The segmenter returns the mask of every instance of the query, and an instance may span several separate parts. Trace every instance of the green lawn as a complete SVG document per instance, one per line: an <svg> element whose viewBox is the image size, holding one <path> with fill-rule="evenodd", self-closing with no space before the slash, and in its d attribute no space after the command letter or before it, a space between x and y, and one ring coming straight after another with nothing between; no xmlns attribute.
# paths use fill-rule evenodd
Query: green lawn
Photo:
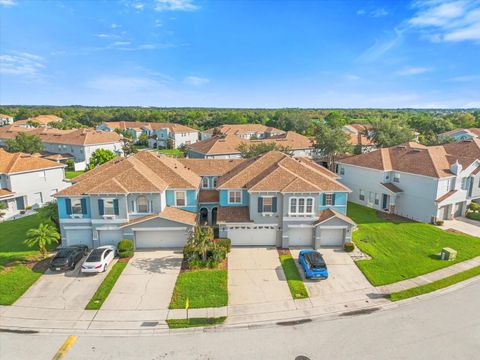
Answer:
<svg viewBox="0 0 480 360"><path fill-rule="evenodd" d="M121 261L117 261L113 266L87 305L85 309L88 310L99 310L107 298L124 269L127 265L127 262Z"/></svg>
<svg viewBox="0 0 480 360"><path fill-rule="evenodd" d="M68 179L72 179L83 174L85 172L83 171L65 171L65 177Z"/></svg>
<svg viewBox="0 0 480 360"><path fill-rule="evenodd" d="M433 282L429 284L405 290L389 294L392 301L396 301L432 292L453 285L457 283L471 278L480 275L480 266L473 268L456 274L440 280Z"/></svg>
<svg viewBox="0 0 480 360"><path fill-rule="evenodd" d="M175 329L182 328L199 327L204 326L210 326L222 324L226 319L226 317L220 317L216 318L200 318L180 319L172 319L166 320L167 324L168 324L169 328Z"/></svg>
<svg viewBox="0 0 480 360"><path fill-rule="evenodd" d="M181 158L185 157L184 153L182 150L178 149L161 149L157 151L159 152L159 153L173 157Z"/></svg>
<svg viewBox="0 0 480 360"><path fill-rule="evenodd" d="M38 214L36 214L15 220L2 222L0 224L0 305L9 305L14 303L43 273L39 270L35 271L24 265L20 264L14 266L7 269L4 268L6 264L14 262L20 262L30 257L39 255L38 251L28 247L23 243L26 233L29 229L38 227L43 218Z"/></svg>
<svg viewBox="0 0 480 360"><path fill-rule="evenodd" d="M280 255L280 261L287 280L288 285L292 296L295 299L299 299L308 298L308 293L305 286L297 267L295 261L291 255Z"/></svg>
<svg viewBox="0 0 480 360"><path fill-rule="evenodd" d="M171 309L181 309L185 308L186 299L189 298L189 308L196 308L220 307L228 305L227 270L219 269L206 269L204 270L195 270L180 273L177 279L171 301L170 306Z"/></svg>
<svg viewBox="0 0 480 360"><path fill-rule="evenodd" d="M447 232L433 225L415 222L403 222L395 223L379 218L374 210L354 203L348 203L348 214L358 225L358 230L353 233L353 240L359 249L371 256L372 260L361 260L356 262L359 267L372 284L376 286L388 284L425 274L480 255L480 238L454 233ZM443 247L450 247L458 251L457 259L453 261L441 261L437 256Z"/></svg>

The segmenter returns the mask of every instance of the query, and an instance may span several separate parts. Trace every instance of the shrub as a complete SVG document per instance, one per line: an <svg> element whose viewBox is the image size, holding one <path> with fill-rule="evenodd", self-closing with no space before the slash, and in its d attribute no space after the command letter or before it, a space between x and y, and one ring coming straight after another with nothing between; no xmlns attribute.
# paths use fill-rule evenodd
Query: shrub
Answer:
<svg viewBox="0 0 480 360"><path fill-rule="evenodd" d="M480 204L476 203L477 202L472 202L471 204L470 202L469 208L468 206L469 210L470 210L474 212L479 212L480 210Z"/></svg>
<svg viewBox="0 0 480 360"><path fill-rule="evenodd" d="M65 168L69 171L74 171L75 169L75 165L74 160L70 159L66 161L66 164L67 168Z"/></svg>
<svg viewBox="0 0 480 360"><path fill-rule="evenodd" d="M355 248L355 246L353 242L346 242L344 245L344 251L347 252L352 252Z"/></svg>
<svg viewBox="0 0 480 360"><path fill-rule="evenodd" d="M434 223L438 226L442 226L444 223L444 221L442 220L438 220Z"/></svg>
<svg viewBox="0 0 480 360"><path fill-rule="evenodd" d="M227 253L229 253L231 250L231 240L227 238L217 238L219 239L215 239L216 244L221 247L224 248Z"/></svg>
<svg viewBox="0 0 480 360"><path fill-rule="evenodd" d="M476 212L468 212L466 215L467 218L474 220L480 221L480 213Z"/></svg>
<svg viewBox="0 0 480 360"><path fill-rule="evenodd" d="M124 239L119 241L117 249L118 254L120 258L123 258L132 257L134 253L134 248L133 241L128 239Z"/></svg>

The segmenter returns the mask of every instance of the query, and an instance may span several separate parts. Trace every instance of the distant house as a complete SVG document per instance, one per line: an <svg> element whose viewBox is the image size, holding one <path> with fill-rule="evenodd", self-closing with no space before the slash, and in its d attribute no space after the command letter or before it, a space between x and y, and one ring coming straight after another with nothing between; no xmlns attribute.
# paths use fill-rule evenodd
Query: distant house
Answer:
<svg viewBox="0 0 480 360"><path fill-rule="evenodd" d="M460 128L462 129L457 129L442 133L439 136L440 139L452 139L456 141L468 140L469 139L479 138L480 136L480 128Z"/></svg>
<svg viewBox="0 0 480 360"><path fill-rule="evenodd" d="M9 125L13 123L13 117L5 114L0 114L0 126L2 126Z"/></svg>
<svg viewBox="0 0 480 360"><path fill-rule="evenodd" d="M376 145L369 139L367 135L371 130L372 126L368 124L349 124L342 127L342 129L349 137L349 144L356 148L360 150L359 152L364 153L369 152L376 149Z"/></svg>
<svg viewBox="0 0 480 360"><path fill-rule="evenodd" d="M4 219L17 215L20 211L24 210L28 207L36 208L40 207L47 202L54 200L52 195L62 190L70 184L64 180L64 169L65 165L52 161L31 155L22 153L9 153L0 148L0 203L6 204Z"/></svg>
<svg viewBox="0 0 480 360"><path fill-rule="evenodd" d="M21 132L37 136L41 139L44 145L44 156L60 162L64 162L69 159L73 159L75 164L75 170L84 170L89 163L90 158L94 151L100 148L110 150L119 155L123 154L121 137L119 134L100 131L92 129L81 129L61 130L53 128L46 128L42 127L36 128L28 128L14 125L0 127L0 146L5 146L6 140L15 138Z"/></svg>
<svg viewBox="0 0 480 360"><path fill-rule="evenodd" d="M55 115L39 115L27 119L15 121L14 125L23 127L32 128L36 126L31 125L32 123L36 124L41 127L47 127L49 123L56 122L61 122L63 119Z"/></svg>
<svg viewBox="0 0 480 360"><path fill-rule="evenodd" d="M251 139L261 139L270 137L274 136L283 135L285 132L281 130L271 127L266 126L261 124L225 124L217 127L206 130L201 133L201 140L209 139L209 138L213 137L216 132L218 136L219 135L234 135L242 139L250 140Z"/></svg>
<svg viewBox="0 0 480 360"><path fill-rule="evenodd" d="M311 157L314 152L313 142L308 138L295 132L289 131L279 135L275 135L259 139L253 140L246 139L233 134L228 134L224 136L215 136L188 146L188 158L194 158L217 159L241 158L241 154L238 149L241 144L254 145L264 143L274 143L281 147L288 148L292 151L292 156L307 156Z"/></svg>
<svg viewBox="0 0 480 360"><path fill-rule="evenodd" d="M343 159L338 162L338 175L341 176L340 182L352 189L351 201L383 211L392 213L415 220L423 222L451 219L465 214L468 205L473 201L480 202L480 139L472 139L463 141L450 143L442 146L426 146L413 142L388 148L383 148L367 153Z"/></svg>
<svg viewBox="0 0 480 360"><path fill-rule="evenodd" d="M179 124L173 123L138 122L118 121L120 122L105 122L95 128L98 130L105 131L114 131L118 129L125 131L131 135L134 141L138 141L141 135L144 134L148 136L148 146L151 148L165 148L169 147L173 148L177 148L195 143L199 140L199 131L195 129Z"/></svg>

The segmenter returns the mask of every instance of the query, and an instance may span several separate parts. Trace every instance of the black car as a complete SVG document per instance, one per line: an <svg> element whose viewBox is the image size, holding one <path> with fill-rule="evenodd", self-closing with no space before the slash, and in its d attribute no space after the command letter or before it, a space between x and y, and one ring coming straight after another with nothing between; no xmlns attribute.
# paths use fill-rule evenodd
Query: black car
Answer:
<svg viewBox="0 0 480 360"><path fill-rule="evenodd" d="M88 247L84 245L79 245L77 246L72 246L60 248L57 253L52 260L50 264L50 269L53 271L57 271L70 269L74 269L76 265L88 252Z"/></svg>

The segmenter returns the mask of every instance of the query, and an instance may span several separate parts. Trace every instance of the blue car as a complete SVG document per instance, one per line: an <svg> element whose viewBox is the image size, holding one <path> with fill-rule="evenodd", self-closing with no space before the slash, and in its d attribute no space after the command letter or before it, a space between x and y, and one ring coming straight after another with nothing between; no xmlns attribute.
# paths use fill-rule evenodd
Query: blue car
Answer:
<svg viewBox="0 0 480 360"><path fill-rule="evenodd" d="M299 254L299 262L303 269L307 279L328 279L328 272L327 267L322 255L318 251L314 250L301 250Z"/></svg>

